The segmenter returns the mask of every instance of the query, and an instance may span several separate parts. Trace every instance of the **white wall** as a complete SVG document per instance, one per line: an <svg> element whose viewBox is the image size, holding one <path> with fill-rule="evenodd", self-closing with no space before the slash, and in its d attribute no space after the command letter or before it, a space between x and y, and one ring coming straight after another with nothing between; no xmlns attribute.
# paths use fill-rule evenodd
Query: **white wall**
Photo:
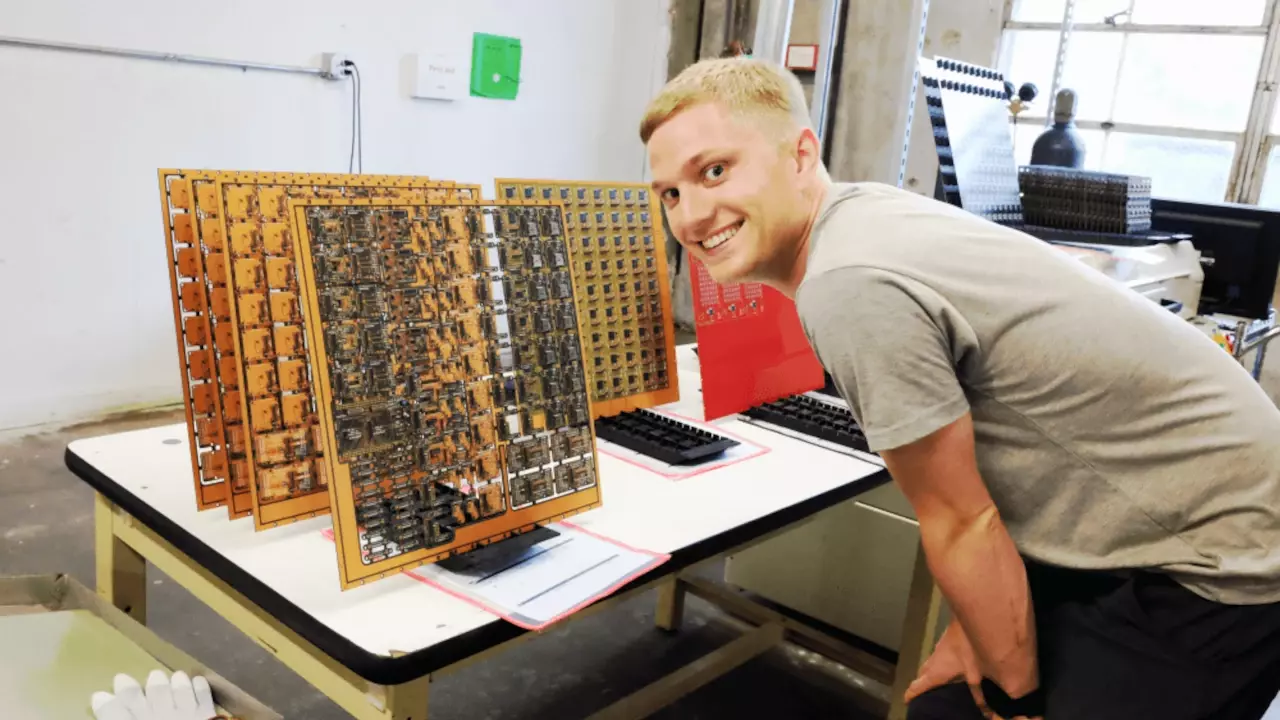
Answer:
<svg viewBox="0 0 1280 720"><path fill-rule="evenodd" d="M346 172L349 147L351 85L313 77L0 47L0 288L0 430L89 417L131 406L178 401L181 397L156 175L158 167ZM3 1L0 35L297 65L317 65L321 51L345 51L363 74L364 170L371 173L417 174L481 184L490 197L495 175L638 181L644 179L645 157L636 130L644 104L665 78L668 0L385 0L360 4L342 0L237 0L192 4L161 0L42 0L35 2ZM453 46L469 57L472 31L515 36L523 41L522 86L515 102L471 98L449 104L408 98L407 54Z"/></svg>

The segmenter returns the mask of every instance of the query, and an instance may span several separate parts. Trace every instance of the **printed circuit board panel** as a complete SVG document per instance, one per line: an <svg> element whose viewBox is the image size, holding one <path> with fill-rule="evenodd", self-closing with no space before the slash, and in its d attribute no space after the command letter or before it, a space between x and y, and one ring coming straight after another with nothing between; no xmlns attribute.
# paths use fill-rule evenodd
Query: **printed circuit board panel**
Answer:
<svg viewBox="0 0 1280 720"><path fill-rule="evenodd" d="M232 484L231 503L237 512L248 502L258 530L328 511L329 502L311 391L312 378L306 351L306 333L298 298L298 278L294 264L294 241L287 203L292 199L386 197L411 202L448 201L480 197L478 187L391 176L307 176L250 173L220 176L213 191L222 230L231 300L230 316L235 353L219 373L239 390L239 403L226 403L225 419L229 428L228 463Z"/></svg>
<svg viewBox="0 0 1280 720"><path fill-rule="evenodd" d="M600 504L590 396L578 327L575 290L560 205L536 201L415 203L384 199L354 200L311 199L292 202L303 312L342 583L343 589L477 547Z"/></svg>
<svg viewBox="0 0 1280 720"><path fill-rule="evenodd" d="M219 373L219 356L233 353L225 269L214 221L204 224L195 200L193 182L215 182L218 172L162 169L158 172L179 359L197 506L204 510L228 504L229 496L226 438L222 406L226 392Z"/></svg>
<svg viewBox="0 0 1280 720"><path fill-rule="evenodd" d="M253 514L250 468L252 461L244 417L236 356L239 337L232 324L234 302L225 253L225 228L219 181L284 187L287 197L340 196L387 196L423 199L427 190L456 187L456 183L406 176L280 173L215 170L162 169L158 171L176 328L197 505L202 510L226 504L232 518ZM478 186L456 190L463 196L480 196Z"/></svg>
<svg viewBox="0 0 1280 720"><path fill-rule="evenodd" d="M660 212L649 187L641 183L600 183L528 179L498 179L495 187L499 200L556 202L564 207L565 226L578 296L578 307L595 417L604 417L679 400L669 279Z"/></svg>
<svg viewBox="0 0 1280 720"><path fill-rule="evenodd" d="M704 418L712 420L790 396L821 388L824 380L823 370L806 336L793 301L772 288L756 283L722 285L716 282L704 265L689 257L698 348Z"/></svg>

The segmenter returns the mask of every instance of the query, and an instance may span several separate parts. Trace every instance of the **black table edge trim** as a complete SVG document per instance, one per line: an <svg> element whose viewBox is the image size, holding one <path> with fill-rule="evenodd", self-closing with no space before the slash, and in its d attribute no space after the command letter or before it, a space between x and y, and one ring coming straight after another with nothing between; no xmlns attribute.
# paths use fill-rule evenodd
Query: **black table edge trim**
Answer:
<svg viewBox="0 0 1280 720"><path fill-rule="evenodd" d="M63 458L68 469L111 501L303 639L363 679L381 685L400 685L440 670L530 631L496 617L490 622L432 646L400 656L390 657L371 653L339 635L125 489L67 447ZM660 576L669 575L810 516L887 483L891 479L885 469L872 474L673 552L669 561L630 582L597 602L628 592Z"/></svg>

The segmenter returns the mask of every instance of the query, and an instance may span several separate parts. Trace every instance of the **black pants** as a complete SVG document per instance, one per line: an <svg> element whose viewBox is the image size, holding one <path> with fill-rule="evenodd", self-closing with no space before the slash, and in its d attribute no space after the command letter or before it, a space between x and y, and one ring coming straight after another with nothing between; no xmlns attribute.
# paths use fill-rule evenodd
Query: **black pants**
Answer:
<svg viewBox="0 0 1280 720"><path fill-rule="evenodd" d="M1028 577L1036 619L1040 676L1046 695L1046 720L1259 720L1280 691L1280 605L1229 606L1202 599L1163 575L1137 572L1125 577L1065 570L1028 564ZM908 720L978 720L982 718L965 684L952 684L923 694L909 705Z"/></svg>

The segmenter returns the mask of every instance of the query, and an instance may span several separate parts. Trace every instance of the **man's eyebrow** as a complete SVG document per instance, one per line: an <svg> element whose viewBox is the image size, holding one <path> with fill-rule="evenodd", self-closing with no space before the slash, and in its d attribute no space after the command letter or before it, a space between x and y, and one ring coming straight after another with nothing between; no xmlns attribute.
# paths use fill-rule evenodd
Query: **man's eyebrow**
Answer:
<svg viewBox="0 0 1280 720"><path fill-rule="evenodd" d="M712 157L724 154L728 151L723 148L712 148L700 151L682 163L682 169L686 170L691 168L696 169L707 162ZM659 191L667 184L658 180L651 181L651 186L655 191Z"/></svg>
<svg viewBox="0 0 1280 720"><path fill-rule="evenodd" d="M712 149L714 150L704 150L699 152L690 158L684 163L684 167L688 168L692 166L695 167L700 166L705 163L707 158L712 155L719 153L721 151Z"/></svg>

